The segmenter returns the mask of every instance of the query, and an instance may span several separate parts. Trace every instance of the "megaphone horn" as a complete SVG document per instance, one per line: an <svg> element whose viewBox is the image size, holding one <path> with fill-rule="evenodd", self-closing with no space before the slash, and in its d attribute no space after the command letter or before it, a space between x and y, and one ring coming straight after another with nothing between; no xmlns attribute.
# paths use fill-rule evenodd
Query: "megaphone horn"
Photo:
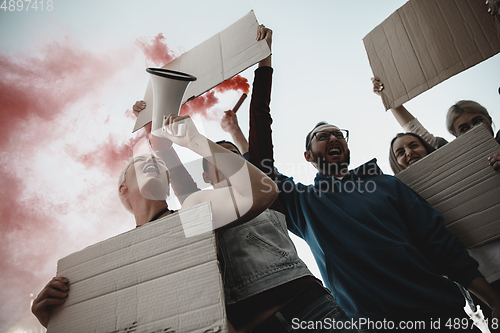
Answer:
<svg viewBox="0 0 500 333"><path fill-rule="evenodd" d="M147 68L146 70L151 76L153 88L153 101L152 124L152 128L151 133L158 137L162 137L161 133L165 117L171 114L178 115L182 102L182 100L189 84L197 79L195 76L180 72L159 68Z"/></svg>

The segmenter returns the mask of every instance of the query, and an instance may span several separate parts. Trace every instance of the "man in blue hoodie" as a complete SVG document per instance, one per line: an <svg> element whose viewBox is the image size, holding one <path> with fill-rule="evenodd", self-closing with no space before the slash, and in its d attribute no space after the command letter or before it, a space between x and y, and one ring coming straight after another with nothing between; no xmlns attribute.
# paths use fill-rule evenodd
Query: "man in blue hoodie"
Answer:
<svg viewBox="0 0 500 333"><path fill-rule="evenodd" d="M455 332L473 327L471 321L460 321L466 316L463 309L465 301L454 280L484 298L493 308L493 320L498 324L500 308L500 296L495 293L477 270L477 264L449 232L444 228L442 216L416 193L394 177L383 174L374 159L353 170L349 170L350 152L347 144L349 132L321 121L307 136L304 156L318 171L313 185L295 184L294 179L278 173L275 179L281 192L279 198L286 215L289 230L306 241L311 248L326 285L336 297L340 306L365 329L374 332L392 331L396 329L407 329L411 332L420 331L435 331L450 329Z"/></svg>

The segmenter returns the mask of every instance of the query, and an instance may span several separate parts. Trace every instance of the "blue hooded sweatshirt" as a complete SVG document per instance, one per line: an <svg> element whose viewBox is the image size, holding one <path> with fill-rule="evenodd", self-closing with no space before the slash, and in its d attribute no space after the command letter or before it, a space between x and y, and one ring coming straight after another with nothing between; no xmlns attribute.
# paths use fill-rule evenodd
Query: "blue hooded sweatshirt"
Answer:
<svg viewBox="0 0 500 333"><path fill-rule="evenodd" d="M445 311L462 311L465 301L457 286L443 274L465 286L475 278L481 276L477 268L477 263L444 227L442 216L421 197L393 176L383 175L374 159L351 172L340 180L318 173L314 185L295 184L294 179L278 173L276 180L281 192L279 198L287 216L288 229L308 243L316 260L327 288L335 295L340 306L354 319L367 318L378 320L385 318L408 318L431 315Z"/></svg>

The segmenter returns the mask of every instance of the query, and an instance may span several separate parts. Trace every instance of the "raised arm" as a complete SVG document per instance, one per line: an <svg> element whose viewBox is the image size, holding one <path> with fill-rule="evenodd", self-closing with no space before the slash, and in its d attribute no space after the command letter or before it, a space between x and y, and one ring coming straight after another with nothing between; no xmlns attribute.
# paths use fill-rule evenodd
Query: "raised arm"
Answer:
<svg viewBox="0 0 500 333"><path fill-rule="evenodd" d="M170 115L165 122L166 131L162 134L173 142L189 149L203 157L221 171L230 185L226 187L196 192L189 196L184 202L182 210L203 202L210 201L212 205L214 228L222 227L231 223L240 223L250 220L266 209L277 198L278 192L277 187L274 182L258 169L240 156L229 151L209 140L198 132L189 116L182 117ZM187 133L183 136L175 136L170 133L177 133L178 124L185 124Z"/></svg>
<svg viewBox="0 0 500 333"><path fill-rule="evenodd" d="M249 143L246 139L238 123L236 113L231 110L227 110L221 121L221 128L230 134L234 143L236 144L242 155L249 152ZM267 28L262 24L258 27L256 39L259 41L265 39L269 47L271 50L272 38L272 30ZM255 89L258 89L258 98L261 94L260 91L264 90L269 86L268 95L270 95L270 80L268 85L261 86L260 84L256 84L254 79L254 89L252 93L252 98L251 107L252 109L252 103L255 99ZM271 55L259 62L258 67L271 67ZM269 96L263 101L267 101L267 109L269 109L270 96ZM250 126L252 126L252 119L250 119ZM253 163L260 168L258 164ZM256 75L256 81L257 79L257 73Z"/></svg>
<svg viewBox="0 0 500 333"><path fill-rule="evenodd" d="M273 146L271 125L273 121L271 115L270 108L273 68L271 66L271 55L259 62L258 68L255 72L250 107L249 148L249 161L256 166L270 178L275 180L275 176ZM257 40L266 40L270 49L272 46L272 30L260 24L258 31ZM274 210L286 214L278 199L269 207Z"/></svg>
<svg viewBox="0 0 500 333"><path fill-rule="evenodd" d="M272 50L272 33L273 33L271 29L267 28L262 24L258 27L257 35L256 39L259 41L261 40L265 40L266 41L268 45L270 50ZM271 67L271 55L268 56L268 57L259 62L258 68L259 67L263 67L268 66L266 67Z"/></svg>
<svg viewBox="0 0 500 333"><path fill-rule="evenodd" d="M242 131L239 125L236 113L231 110L227 110L221 120L221 127L224 131L228 132L231 136L233 141L240 151L242 155L246 154L249 149L249 144Z"/></svg>
<svg viewBox="0 0 500 333"><path fill-rule="evenodd" d="M434 136L433 134L429 133L425 127L402 105L395 108L391 108L391 112L395 118L402 127L404 131L416 134L423 138L423 139L433 147L437 149L448 142L443 138ZM376 77L372 77L373 88L373 92L378 95L381 96L384 86L382 82Z"/></svg>
<svg viewBox="0 0 500 333"><path fill-rule="evenodd" d="M189 195L200 190L195 182L180 160L180 159L175 151L172 147L172 142L165 138L161 138L151 135L151 123L144 127L146 134L150 138L152 146L155 152L165 163L169 171L171 179L171 184L175 194L181 204L182 204ZM134 115L137 116L141 111L145 109L146 105L145 101L137 101L133 106Z"/></svg>
<svg viewBox="0 0 500 333"><path fill-rule="evenodd" d="M391 108L391 112L392 112L395 118L402 127L403 127L415 118L403 105L402 105L395 108ZM378 95L381 96L384 86L380 79L376 77L372 77L374 78L371 78L373 86L373 92Z"/></svg>
<svg viewBox="0 0 500 333"><path fill-rule="evenodd" d="M274 164L273 153L272 132L271 128L272 120L270 113L270 107L272 80L273 70L271 66L271 55L258 63L258 68L255 72L250 107L249 154L249 161L256 166L268 176L274 179ZM272 30L261 24L258 29L257 40L266 40L270 49L272 44Z"/></svg>

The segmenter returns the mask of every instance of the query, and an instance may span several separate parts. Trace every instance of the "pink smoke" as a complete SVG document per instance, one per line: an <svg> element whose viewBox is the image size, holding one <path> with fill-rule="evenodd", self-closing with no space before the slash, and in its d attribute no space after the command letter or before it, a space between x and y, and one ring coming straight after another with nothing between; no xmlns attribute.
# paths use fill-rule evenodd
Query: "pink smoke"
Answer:
<svg viewBox="0 0 500 333"><path fill-rule="evenodd" d="M133 148L138 141L145 137L145 131L141 131L133 138L131 138L124 142L117 142L113 135L109 135L107 140L96 147L90 152L80 155L73 154L73 158L84 165L88 168L99 168L115 178L118 176L126 164L127 160L133 155Z"/></svg>
<svg viewBox="0 0 500 333"><path fill-rule="evenodd" d="M51 143L64 140L64 135L78 128L78 123L61 125L59 118L67 115L70 109L86 99L91 98L131 60L122 55L128 52L110 52L99 54L87 50L67 38L46 44L36 50L28 50L22 54L10 55L0 54L0 115L4 124L0 133L0 147L3 153L0 174L2 181L0 207L1 222L0 227L0 273L6 287L0 291L0 299L9 300L0 304L0 328L16 317L17 313L24 313L29 302L28 296L31 292L36 295L51 277L46 275L47 267L55 267L56 261L60 256L78 248L81 244L71 244L71 234L61 224L62 215L67 213L67 203L53 203L43 193L51 188L36 192L19 171L20 165L36 171L37 165L25 165L34 161L33 157ZM118 135L111 133L93 150L84 154L74 153L80 150L70 145L65 149L73 159L91 169L98 169L115 176L131 154L131 149L142 135L120 141ZM206 111L218 103L215 93L223 93L229 90L249 91L246 79L237 76L183 106L183 112L206 115ZM149 61L161 65L174 59L175 55L166 45L164 36L160 34L149 43L144 40L137 40L136 44L141 48ZM86 196L105 190L101 188L87 188L78 199L85 205ZM82 238L88 243L97 231L92 230ZM111 123L109 115L105 115L103 123ZM131 111L127 110L124 117L133 118ZM32 56L37 50L39 55ZM90 130L87 136L93 136Z"/></svg>
<svg viewBox="0 0 500 333"><path fill-rule="evenodd" d="M0 328L27 310L30 293L37 294L51 277L46 275L47 267L54 267L61 253L67 254L69 234L67 230L61 226L61 216L67 212L67 204L50 202L43 192L51 189L44 189L38 193L22 172L23 168L35 174L38 166L33 164L33 157L47 145L58 140L64 140L65 133L72 130L69 125L62 127L58 120L60 116L65 115L72 106L98 91L102 84L117 74L130 59L125 59L120 51L113 55L93 53L67 39L52 42L43 46L38 50L29 50L22 54L11 55L0 54L0 114L3 125L0 134L0 147L3 153L0 169L1 186L0 215L2 219L0 226L0 272L4 287L0 292L0 299L9 300L0 304ZM125 154L121 149L110 150L118 161ZM115 170L116 164L108 161L106 167ZM32 56L37 51L40 56Z"/></svg>
<svg viewBox="0 0 500 333"><path fill-rule="evenodd" d="M223 82L214 88L216 91L222 93L229 90L241 91L242 92L248 94L250 87L247 79L239 75L237 75L232 78Z"/></svg>
<svg viewBox="0 0 500 333"><path fill-rule="evenodd" d="M249 89L249 85L247 79L239 75L237 75L232 78L225 81L208 91L194 99L188 102L182 106L180 111L180 115L194 115L196 114L201 115L207 119L211 118L208 112L211 108L218 104L219 100L216 96L214 92L220 93L224 93L230 90L239 91L246 93L248 93Z"/></svg>
<svg viewBox="0 0 500 333"><path fill-rule="evenodd" d="M136 44L142 51L146 57L147 61L151 62L157 66L163 66L167 64L176 58L175 53L168 47L166 43L166 39L161 32L158 35L149 41L144 37L139 38L136 40Z"/></svg>
<svg viewBox="0 0 500 333"><path fill-rule="evenodd" d="M180 115L193 115L197 114L202 116L207 119L211 118L208 112L211 108L218 104L219 100L214 93L223 93L232 90L248 93L250 87L247 79L239 75L234 76L234 77L223 82L217 86L194 99L183 105L180 111ZM144 37L136 39L136 43L145 55L147 61L151 62L158 66L166 65L177 57L173 51L167 46L166 39L161 32L155 37L149 41Z"/></svg>

